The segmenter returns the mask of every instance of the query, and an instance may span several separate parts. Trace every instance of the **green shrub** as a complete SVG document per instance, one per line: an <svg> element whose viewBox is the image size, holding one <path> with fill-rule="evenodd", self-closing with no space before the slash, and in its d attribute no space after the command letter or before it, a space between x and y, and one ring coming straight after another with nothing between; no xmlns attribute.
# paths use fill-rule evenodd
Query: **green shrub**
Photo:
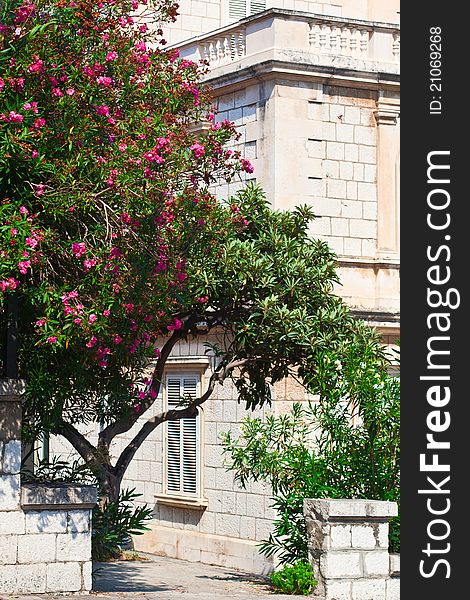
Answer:
<svg viewBox="0 0 470 600"><path fill-rule="evenodd" d="M133 500L142 495L132 490L123 490L116 501L108 502L103 506L98 505L94 508L93 513L92 556L94 560L101 561L117 558L121 555L123 545L127 544L130 535L139 535L149 529L144 523L152 517L152 509L146 505L141 507L133 507Z"/></svg>
<svg viewBox="0 0 470 600"><path fill-rule="evenodd" d="M79 460L75 460L71 462L64 461L52 456L51 460L44 459L32 468L23 467L21 471L21 478L23 483L72 483L84 485L98 485L97 480L90 468L86 464Z"/></svg>
<svg viewBox="0 0 470 600"><path fill-rule="evenodd" d="M303 512L303 499L308 498L364 498L399 502L400 496L399 458L400 390L398 378L389 376L386 362L381 362L378 345L370 344L364 346L351 340L342 356L325 354L321 371L316 374L318 382L312 391L320 392L318 402L307 404L294 404L290 412L282 415L269 415L265 419L246 417L239 436L228 433L223 435L222 442L228 459L227 468L235 472L235 478L244 488L248 481L266 481L271 485L273 498L272 505L277 514L271 536L260 544L260 551L267 556L276 555L282 564L292 564L299 560L307 561L307 534ZM400 521L397 517L390 524L389 546L392 553L400 550Z"/></svg>
<svg viewBox="0 0 470 600"><path fill-rule="evenodd" d="M300 560L291 565L285 565L279 570L272 573L271 578L272 585L283 593L288 594L305 595L309 595L317 583L314 577L313 569L309 562Z"/></svg>

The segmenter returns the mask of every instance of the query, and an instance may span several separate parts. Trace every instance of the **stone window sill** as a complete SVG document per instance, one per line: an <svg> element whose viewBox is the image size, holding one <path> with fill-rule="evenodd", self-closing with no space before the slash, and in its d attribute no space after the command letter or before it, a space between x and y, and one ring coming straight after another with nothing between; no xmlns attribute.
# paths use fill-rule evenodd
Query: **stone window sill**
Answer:
<svg viewBox="0 0 470 600"><path fill-rule="evenodd" d="M208 505L208 499L203 497L198 497L190 498L192 497L173 496L166 494L156 494L155 497L158 504L180 508L188 508L198 510L205 510Z"/></svg>

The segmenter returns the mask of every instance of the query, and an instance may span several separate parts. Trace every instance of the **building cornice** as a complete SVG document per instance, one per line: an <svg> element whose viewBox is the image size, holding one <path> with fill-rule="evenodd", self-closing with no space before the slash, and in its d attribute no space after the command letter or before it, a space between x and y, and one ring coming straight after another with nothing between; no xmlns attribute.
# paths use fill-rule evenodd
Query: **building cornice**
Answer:
<svg viewBox="0 0 470 600"><path fill-rule="evenodd" d="M399 92L400 88L399 75L393 76L383 73L360 72L352 70L316 65L311 65L290 61L269 60L229 73L219 74L215 71L207 76L205 80L211 86L213 95L217 97L221 93L225 94L246 87L252 81L266 81L281 77L286 80L299 81L308 78L317 83L328 85L362 90Z"/></svg>

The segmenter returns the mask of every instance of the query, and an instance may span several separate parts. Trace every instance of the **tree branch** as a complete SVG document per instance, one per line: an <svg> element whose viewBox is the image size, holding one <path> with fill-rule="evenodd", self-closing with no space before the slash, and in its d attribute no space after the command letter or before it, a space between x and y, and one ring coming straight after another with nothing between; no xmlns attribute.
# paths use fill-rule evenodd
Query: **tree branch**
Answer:
<svg viewBox="0 0 470 600"><path fill-rule="evenodd" d="M216 383L222 383L231 371L236 368L242 366L251 360L246 358L232 361L225 366L222 366L211 375L206 392L199 398L192 401L187 407L180 409L174 409L162 412L147 421L121 454L115 466L115 470L118 477L123 477L126 470L135 454L147 437L153 431L162 423L166 421L172 421L196 416L198 407L202 405L212 394Z"/></svg>
<svg viewBox="0 0 470 600"><path fill-rule="evenodd" d="M56 432L64 437L70 443L83 459L87 463L96 460L96 448L88 441L86 437L79 432L73 425L62 420Z"/></svg>
<svg viewBox="0 0 470 600"><path fill-rule="evenodd" d="M109 425L100 432L98 445L108 447L114 437L129 430L136 422L153 404L156 400L148 398L151 400L142 404L142 410L138 413L132 414L117 421ZM185 335L185 329L181 330L175 330L163 346L160 356L156 364L152 378L152 384L157 395L160 389L163 372L167 359L176 343Z"/></svg>

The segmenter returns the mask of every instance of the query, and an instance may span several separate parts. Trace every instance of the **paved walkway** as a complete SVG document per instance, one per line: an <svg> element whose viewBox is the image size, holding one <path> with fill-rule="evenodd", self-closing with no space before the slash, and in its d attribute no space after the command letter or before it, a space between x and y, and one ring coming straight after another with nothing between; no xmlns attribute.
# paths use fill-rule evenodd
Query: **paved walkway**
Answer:
<svg viewBox="0 0 470 600"><path fill-rule="evenodd" d="M88 598L92 600L175 600L179 598L186 600L289 600L306 598L302 596L275 594L269 584L268 578L221 567L212 566L175 559L150 555L141 555L149 559L144 561L118 561L107 563L96 563L94 569L94 590ZM66 597L77 599L76 595L43 594L39 595L6 595L0 593L0 600L62 600Z"/></svg>

